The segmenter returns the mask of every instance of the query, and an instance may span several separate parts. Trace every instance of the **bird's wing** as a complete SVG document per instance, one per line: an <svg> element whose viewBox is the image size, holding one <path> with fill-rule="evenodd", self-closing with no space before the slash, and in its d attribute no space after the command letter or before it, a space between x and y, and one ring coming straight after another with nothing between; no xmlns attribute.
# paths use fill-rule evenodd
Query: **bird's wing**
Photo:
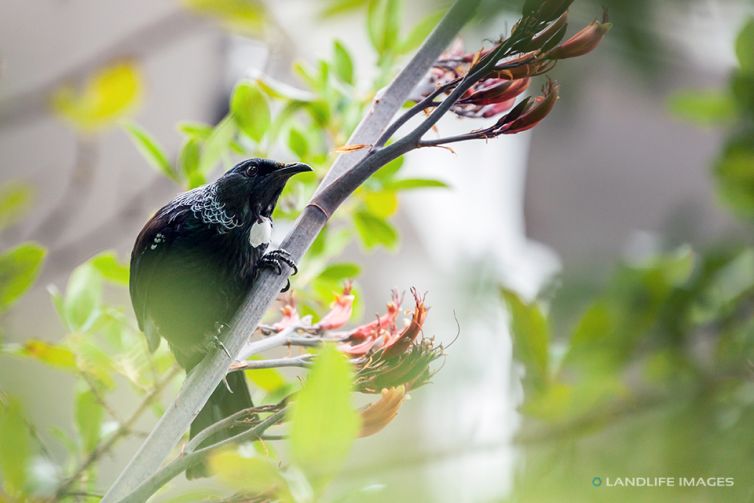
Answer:
<svg viewBox="0 0 754 503"><path fill-rule="evenodd" d="M150 351L154 351L158 347L160 340L160 334L157 326L151 316L148 309L150 294L161 275L159 273L161 265L169 254L176 238L176 224L180 224L184 216L181 211L174 213L170 222L165 211L160 211L152 217L139 234L135 243L131 258L130 293L133 307L138 321L139 327L146 335Z"/></svg>

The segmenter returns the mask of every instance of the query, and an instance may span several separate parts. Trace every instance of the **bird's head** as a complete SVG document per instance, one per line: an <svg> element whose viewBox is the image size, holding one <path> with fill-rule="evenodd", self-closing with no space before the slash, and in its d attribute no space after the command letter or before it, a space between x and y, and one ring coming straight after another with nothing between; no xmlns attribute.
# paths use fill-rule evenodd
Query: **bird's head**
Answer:
<svg viewBox="0 0 754 503"><path fill-rule="evenodd" d="M269 217L272 212L283 189L289 178L295 174L312 171L311 167L302 163L291 163L287 164L267 159L253 158L241 162L217 180L218 195L225 207L250 219L262 216Z"/></svg>

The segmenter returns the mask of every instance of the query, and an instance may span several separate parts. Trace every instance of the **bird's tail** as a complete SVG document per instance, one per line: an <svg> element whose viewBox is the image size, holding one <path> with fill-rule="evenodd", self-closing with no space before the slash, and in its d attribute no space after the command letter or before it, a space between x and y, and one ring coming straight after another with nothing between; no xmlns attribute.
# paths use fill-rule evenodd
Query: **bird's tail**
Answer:
<svg viewBox="0 0 754 503"><path fill-rule="evenodd" d="M224 382L220 383L192 423L190 429L190 438L194 437L201 431L215 423L239 411L253 406L248 387L243 372L232 372L227 377L227 387ZM248 426L237 426L214 434L203 441L199 447L207 446L231 437L246 430ZM186 478L191 479L208 476L206 466L202 463L198 463L186 469Z"/></svg>

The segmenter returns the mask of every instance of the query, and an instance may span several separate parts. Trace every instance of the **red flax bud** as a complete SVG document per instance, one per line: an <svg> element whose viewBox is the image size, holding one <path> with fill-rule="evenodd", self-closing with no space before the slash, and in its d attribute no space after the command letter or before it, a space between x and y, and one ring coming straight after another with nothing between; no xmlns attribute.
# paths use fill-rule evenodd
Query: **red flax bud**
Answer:
<svg viewBox="0 0 754 503"><path fill-rule="evenodd" d="M471 89L463 98L458 101L459 104L487 105L509 101L519 95L527 89L531 79L525 78L513 81L497 79L491 79L491 83L477 89Z"/></svg>
<svg viewBox="0 0 754 503"><path fill-rule="evenodd" d="M552 60L566 59L581 56L590 52L596 48L612 26L608 21L607 12L605 12L602 22L595 20L570 38L562 44L546 53L545 58Z"/></svg>
<svg viewBox="0 0 754 503"><path fill-rule="evenodd" d="M518 107L506 116L502 118L500 122L503 125L497 129L497 132L504 134L514 134L529 130L534 127L546 117L553 108L559 97L558 95L559 85L550 79L543 90L543 95L527 102L522 102L522 109L518 109Z"/></svg>

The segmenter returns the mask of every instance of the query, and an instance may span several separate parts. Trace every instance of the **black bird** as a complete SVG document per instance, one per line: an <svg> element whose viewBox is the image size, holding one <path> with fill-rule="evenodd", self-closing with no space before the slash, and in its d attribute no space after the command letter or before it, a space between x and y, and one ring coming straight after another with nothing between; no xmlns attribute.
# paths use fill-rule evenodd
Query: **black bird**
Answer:
<svg viewBox="0 0 754 503"><path fill-rule="evenodd" d="M158 211L146 224L136 239L131 258L130 295L140 328L145 334L151 352L156 349L162 337L166 339L178 363L188 372L199 363L210 348L219 344L218 334L231 320L261 268L268 267L278 270L282 261L295 268L286 251L276 250L267 253L272 227L271 214L288 179L295 174L312 170L302 163L286 164L264 159L249 159L238 164L215 182L181 194ZM238 411L253 406L243 373L231 373L225 382L218 386L191 425L191 437L210 425ZM203 446L240 433L241 428L220 433L204 441ZM204 468L199 466L187 471L188 479L204 475Z"/></svg>

